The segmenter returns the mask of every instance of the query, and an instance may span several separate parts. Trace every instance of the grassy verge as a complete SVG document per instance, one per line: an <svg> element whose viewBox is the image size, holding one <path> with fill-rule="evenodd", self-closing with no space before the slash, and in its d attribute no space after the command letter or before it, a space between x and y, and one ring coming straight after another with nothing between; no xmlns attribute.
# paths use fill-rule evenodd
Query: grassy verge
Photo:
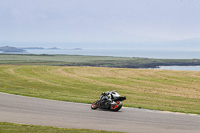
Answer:
<svg viewBox="0 0 200 133"><path fill-rule="evenodd" d="M2 122L0 122L0 133L118 133L116 132L111 132L99 130L80 129L73 129L63 128L59 128L47 126L39 126L31 125L17 124Z"/></svg>
<svg viewBox="0 0 200 133"><path fill-rule="evenodd" d="M158 110L163 110L177 112L200 114L200 72L160 70L133 69L123 68L113 68L91 67L70 67L48 66L35 66L27 65L23 66L9 65L0 65L0 91L3 92L41 98L76 102L91 103L96 100L103 91L112 90L117 90L121 94L127 96L127 100L123 104L128 107L135 107Z"/></svg>
<svg viewBox="0 0 200 133"><path fill-rule="evenodd" d="M41 65L62 66L86 66L107 67L128 68L154 68L159 66L176 65L200 65L200 59L158 59L138 58L118 57L95 56L88 56L68 55L24 55L0 54L0 64L19 65Z"/></svg>

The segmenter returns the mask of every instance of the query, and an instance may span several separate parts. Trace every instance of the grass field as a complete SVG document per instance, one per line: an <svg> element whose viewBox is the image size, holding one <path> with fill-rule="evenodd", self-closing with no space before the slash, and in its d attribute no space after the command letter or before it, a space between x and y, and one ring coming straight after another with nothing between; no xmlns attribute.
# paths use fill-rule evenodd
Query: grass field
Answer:
<svg viewBox="0 0 200 133"><path fill-rule="evenodd" d="M171 65L200 65L200 59L159 59L139 58L119 57L99 56L90 56L70 55L41 55L21 54L14 55L10 54L0 54L0 66L1 64L14 65L41 65L62 66L88 66L105 67L126 68L153 68L164 65L166 66Z"/></svg>
<svg viewBox="0 0 200 133"><path fill-rule="evenodd" d="M181 71L159 70L141 69L119 68L88 67L74 67L48 66L16 65L0 65L0 91L3 92L41 98L76 102L91 103L96 100L103 91L112 90L117 90L120 94L124 95L128 98L123 104L128 107L133 107L178 112L200 114L200 72L190 71Z"/></svg>
<svg viewBox="0 0 200 133"><path fill-rule="evenodd" d="M63 128L59 128L47 126L37 126L31 125L17 124L2 122L0 122L0 133L120 133L118 132L110 132L99 130L101 131L96 130L82 129L73 129Z"/></svg>

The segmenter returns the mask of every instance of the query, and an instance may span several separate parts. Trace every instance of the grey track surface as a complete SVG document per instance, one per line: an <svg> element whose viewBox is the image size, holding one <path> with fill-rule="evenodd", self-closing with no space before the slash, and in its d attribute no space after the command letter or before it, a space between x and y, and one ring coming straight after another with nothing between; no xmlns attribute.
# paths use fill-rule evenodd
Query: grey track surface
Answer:
<svg viewBox="0 0 200 133"><path fill-rule="evenodd" d="M200 133L200 115L194 115L171 113L159 111L153 111L140 109L130 108L123 108L118 112L114 112L102 110L91 110L90 104L86 104L74 103L60 101L48 100L8 94L0 93L0 121L3 122L21 123L26 124L40 125L71 128L79 128L100 130L115 131L129 132L138 133Z"/></svg>

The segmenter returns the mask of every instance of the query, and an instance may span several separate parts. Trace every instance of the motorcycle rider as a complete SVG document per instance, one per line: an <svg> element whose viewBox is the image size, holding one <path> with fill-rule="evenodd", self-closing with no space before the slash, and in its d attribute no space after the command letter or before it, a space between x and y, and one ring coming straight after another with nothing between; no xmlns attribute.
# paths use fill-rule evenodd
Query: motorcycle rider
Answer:
<svg viewBox="0 0 200 133"><path fill-rule="evenodd" d="M111 101L111 92L109 91L105 92L104 92L100 95L99 99L100 97L100 100L104 100Z"/></svg>
<svg viewBox="0 0 200 133"><path fill-rule="evenodd" d="M113 100L113 95L117 94L116 93L116 90L114 90L112 91L103 92L100 96L101 97L99 97L103 104L108 105L109 104L113 104L112 98Z"/></svg>

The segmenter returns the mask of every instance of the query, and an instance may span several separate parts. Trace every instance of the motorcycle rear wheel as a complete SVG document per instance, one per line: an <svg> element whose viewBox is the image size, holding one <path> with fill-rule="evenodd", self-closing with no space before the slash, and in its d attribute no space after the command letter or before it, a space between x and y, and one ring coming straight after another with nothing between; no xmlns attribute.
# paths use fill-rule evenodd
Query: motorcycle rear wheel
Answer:
<svg viewBox="0 0 200 133"><path fill-rule="evenodd" d="M112 111L116 111L120 110L122 106L122 102L120 101L115 102L118 104L114 106L111 106L110 109Z"/></svg>

